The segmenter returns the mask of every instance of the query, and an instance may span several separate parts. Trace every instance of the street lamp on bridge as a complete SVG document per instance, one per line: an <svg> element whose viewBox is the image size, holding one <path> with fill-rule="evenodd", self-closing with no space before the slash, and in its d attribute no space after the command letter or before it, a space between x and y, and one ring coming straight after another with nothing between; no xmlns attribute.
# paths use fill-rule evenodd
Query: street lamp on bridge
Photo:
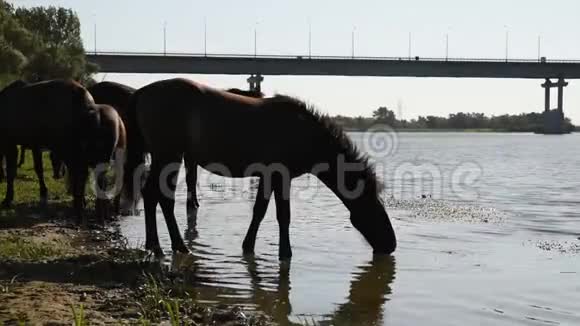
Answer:
<svg viewBox="0 0 580 326"><path fill-rule="evenodd" d="M356 26L353 26L351 35L351 39L352 55L351 53L353 59L355 56L355 38Z"/></svg>
<svg viewBox="0 0 580 326"><path fill-rule="evenodd" d="M96 14L93 14L94 25L93 28L94 47L94 53L97 54L97 29Z"/></svg>
<svg viewBox="0 0 580 326"><path fill-rule="evenodd" d="M445 60L447 61L449 57L449 32L447 32L445 38Z"/></svg>
<svg viewBox="0 0 580 326"><path fill-rule="evenodd" d="M411 60L412 54L412 34L410 31L408 34L408 59Z"/></svg>
<svg viewBox="0 0 580 326"><path fill-rule="evenodd" d="M448 27L445 36L445 60L448 61L449 57L449 36L451 29L451 27Z"/></svg>
<svg viewBox="0 0 580 326"><path fill-rule="evenodd" d="M540 33L538 36L538 46L537 44L538 50L538 61L541 61L541 47L542 37Z"/></svg>
<svg viewBox="0 0 580 326"><path fill-rule="evenodd" d="M164 21L163 26L163 52L165 56L167 52L165 51L167 50L166 47L167 43L166 42L166 35L167 25L167 21Z"/></svg>
<svg viewBox="0 0 580 326"><path fill-rule="evenodd" d="M204 17L204 56L207 56L207 17Z"/></svg>
<svg viewBox="0 0 580 326"><path fill-rule="evenodd" d="M507 62L509 58L509 29L507 25L504 25L505 31L505 61Z"/></svg>
<svg viewBox="0 0 580 326"><path fill-rule="evenodd" d="M258 29L259 22L255 22L254 29L254 57L257 57L257 27Z"/></svg>
<svg viewBox="0 0 580 326"><path fill-rule="evenodd" d="M312 55L312 27L311 20L312 19L308 18L308 54L310 59Z"/></svg>

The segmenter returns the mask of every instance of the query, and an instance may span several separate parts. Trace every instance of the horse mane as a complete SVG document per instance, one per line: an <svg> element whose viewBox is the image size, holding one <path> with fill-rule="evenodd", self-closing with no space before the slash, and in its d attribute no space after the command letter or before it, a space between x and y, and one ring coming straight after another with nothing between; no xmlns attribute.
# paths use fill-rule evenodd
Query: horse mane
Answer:
<svg viewBox="0 0 580 326"><path fill-rule="evenodd" d="M299 110L299 114L321 128L327 137L327 146L334 149L339 153L344 155L345 162L350 163L361 163L363 167L362 174L365 186L376 192L378 198L384 187L384 186L379 180L376 174L374 164L369 160L369 156L365 153L361 152L358 147L344 131L342 127L335 123L329 115L321 112L314 105L310 105L294 97L277 94L275 96L266 100L266 103L286 103L290 104L287 108L294 111Z"/></svg>

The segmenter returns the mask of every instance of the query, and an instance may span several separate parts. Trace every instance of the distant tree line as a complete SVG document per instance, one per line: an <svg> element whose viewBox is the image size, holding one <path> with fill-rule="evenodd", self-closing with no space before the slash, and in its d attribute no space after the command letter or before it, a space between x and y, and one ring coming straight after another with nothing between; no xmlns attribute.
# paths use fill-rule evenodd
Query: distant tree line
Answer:
<svg viewBox="0 0 580 326"><path fill-rule="evenodd" d="M92 81L90 76L97 71L97 67L87 62L80 34L80 22L76 14L70 9L50 7L16 8L4 0L0 0L0 87L16 79L23 79L31 82L50 79L63 78L71 78L87 84Z"/></svg>
<svg viewBox="0 0 580 326"><path fill-rule="evenodd" d="M390 126L395 129L422 130L468 130L520 132L528 132L541 131L543 127L543 113L525 113L514 115L487 116L483 113L467 113L461 112L450 114L446 117L432 116L420 116L416 119L407 120L397 118L395 112L385 107L381 107L374 111L372 117L357 117L335 116L333 120L347 130L366 130L377 124L385 124ZM576 128L566 117L565 122L565 130L572 130Z"/></svg>

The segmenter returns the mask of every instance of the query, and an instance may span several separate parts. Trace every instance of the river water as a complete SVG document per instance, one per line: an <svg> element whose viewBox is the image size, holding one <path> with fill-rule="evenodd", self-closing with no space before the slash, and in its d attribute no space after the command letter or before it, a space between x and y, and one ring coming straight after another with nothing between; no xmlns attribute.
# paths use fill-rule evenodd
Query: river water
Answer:
<svg viewBox="0 0 580 326"><path fill-rule="evenodd" d="M278 231L273 200L260 230L254 259L242 257L241 244L250 221L256 182L251 179L240 180L224 179L201 171L198 191L201 205L196 226L188 225L185 212L185 182L179 182L176 210L180 226L195 257L195 295L199 301L238 304L270 314L281 324L394 325L580 325L580 135L548 136L527 134L463 133L404 133L381 136L351 132L352 139L370 154L386 187L383 197L398 236L398 249L392 258L373 259L370 248L350 224L348 212L330 191L312 177L305 176L293 181L291 236L294 256L290 264L279 264L278 259ZM128 217L120 222L120 228L134 246L144 244L144 217ZM158 225L162 244L169 252L170 244L162 214L158 209Z"/></svg>

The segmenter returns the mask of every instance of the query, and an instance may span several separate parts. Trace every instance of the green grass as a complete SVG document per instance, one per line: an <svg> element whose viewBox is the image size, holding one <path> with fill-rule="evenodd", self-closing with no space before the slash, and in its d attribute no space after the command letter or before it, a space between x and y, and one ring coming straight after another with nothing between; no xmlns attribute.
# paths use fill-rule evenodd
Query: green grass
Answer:
<svg viewBox="0 0 580 326"><path fill-rule="evenodd" d="M38 242L20 237L16 236L7 236L9 237L0 238L0 259L32 260L43 260L53 258L57 258L65 256L69 251L67 246L57 241Z"/></svg>
<svg viewBox="0 0 580 326"><path fill-rule="evenodd" d="M170 318L171 325L174 326L180 326L182 323L179 310L180 310L179 304L179 300L173 299L174 300L169 299L171 300L164 300L163 303Z"/></svg>
<svg viewBox="0 0 580 326"><path fill-rule="evenodd" d="M87 325L87 321L86 321L84 312L84 308L82 304L81 303L78 309L76 309L74 305L71 305L71 308L73 316L73 322L75 326L83 326Z"/></svg>
<svg viewBox="0 0 580 326"><path fill-rule="evenodd" d="M15 182L15 187L14 206L36 206L39 202L39 186L38 179L34 170L31 150L26 150L26 162L22 167L18 168L17 176ZM71 197L67 192L67 188L65 184L64 179L56 180L52 178L52 169L48 152L43 153L44 178L48 189L49 202L67 202L71 201ZM6 182L0 183L0 199L4 199L6 192Z"/></svg>
<svg viewBox="0 0 580 326"><path fill-rule="evenodd" d="M226 307L225 310L219 308L214 308L198 304L190 293L178 282L164 282L157 279L150 274L146 274L142 285L139 287L136 300L141 309L141 315L140 324L145 325L158 324L164 322L168 323L173 326L182 325L214 325L224 323L235 325L262 326L273 324L264 316L251 316L242 320L237 320L239 311L234 307ZM224 313L228 314L227 318L231 318L231 321L223 321L216 318L217 309L222 316Z"/></svg>
<svg viewBox="0 0 580 326"><path fill-rule="evenodd" d="M71 214L72 202L72 197L69 193L65 178L55 180L52 176L53 173L48 151L43 154L44 179L48 190L48 208L39 206L39 202L40 196L38 179L34 170L33 163L32 154L29 149L26 153L26 160L24 165L18 169L14 187L15 191L13 205L10 209L0 208L0 227L6 227L25 226L28 222L34 225L33 221L26 221L32 216L38 217L40 215L46 218L61 217L66 217ZM87 184L86 195L87 210L94 210L94 195L91 188L92 182L92 172L90 172ZM6 192L6 182L0 183L0 201L4 200Z"/></svg>

